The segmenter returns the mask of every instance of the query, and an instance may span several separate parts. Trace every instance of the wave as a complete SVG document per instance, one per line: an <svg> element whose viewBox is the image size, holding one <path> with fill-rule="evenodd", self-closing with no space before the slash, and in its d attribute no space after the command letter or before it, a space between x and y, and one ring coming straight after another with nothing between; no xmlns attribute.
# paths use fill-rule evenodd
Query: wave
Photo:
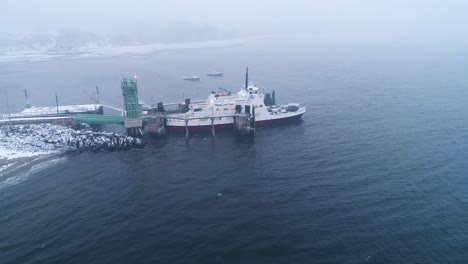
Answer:
<svg viewBox="0 0 468 264"><path fill-rule="evenodd" d="M64 157L59 157L61 158L57 158L50 160L45 161L34 165L26 171L17 174L0 181L0 191L4 189L21 183L25 181L31 177L33 175L46 169L61 163L65 161L67 159Z"/></svg>
<svg viewBox="0 0 468 264"><path fill-rule="evenodd" d="M0 167L0 173L7 170L8 168L13 166L17 163L15 162L13 163L8 164L1 166ZM1 173L0 175L1 177Z"/></svg>

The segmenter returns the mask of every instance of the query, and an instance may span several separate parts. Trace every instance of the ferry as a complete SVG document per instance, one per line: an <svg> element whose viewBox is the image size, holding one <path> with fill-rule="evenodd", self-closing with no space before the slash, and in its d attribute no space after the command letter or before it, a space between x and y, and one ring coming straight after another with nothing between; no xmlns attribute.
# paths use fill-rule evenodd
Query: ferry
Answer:
<svg viewBox="0 0 468 264"><path fill-rule="evenodd" d="M186 125L190 131L208 131L212 129L212 118L215 129L234 128L234 117L236 113L236 106L243 112L249 111L254 108L255 118L255 125L259 125L291 122L300 120L303 115L306 111L306 107L298 103L291 103L283 105L276 105L275 92L266 94L262 93L258 87L248 81L248 69L247 67L245 86L239 92L235 93L222 89L221 92L212 92L205 101L192 102L186 100L183 113L166 114L166 127L169 132L186 131Z"/></svg>

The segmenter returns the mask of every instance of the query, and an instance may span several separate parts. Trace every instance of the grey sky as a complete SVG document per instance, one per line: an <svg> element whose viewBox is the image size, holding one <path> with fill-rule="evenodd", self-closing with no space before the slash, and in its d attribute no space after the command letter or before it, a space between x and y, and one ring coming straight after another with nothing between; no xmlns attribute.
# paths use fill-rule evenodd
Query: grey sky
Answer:
<svg viewBox="0 0 468 264"><path fill-rule="evenodd" d="M367 35L405 37L409 36L466 37L468 20L465 14L468 7L468 1L404 0L390 0L386 1L372 0L340 0L306 1L290 0L286 1L260 0L133 0L2 0L2 16L0 16L0 32L32 32L55 31L61 29L69 29L100 32L107 31L129 30L133 27L148 27L162 25L172 21L186 21L194 23L205 23L215 25L222 29L253 33L284 33L300 31L312 34L325 34L362 37Z"/></svg>

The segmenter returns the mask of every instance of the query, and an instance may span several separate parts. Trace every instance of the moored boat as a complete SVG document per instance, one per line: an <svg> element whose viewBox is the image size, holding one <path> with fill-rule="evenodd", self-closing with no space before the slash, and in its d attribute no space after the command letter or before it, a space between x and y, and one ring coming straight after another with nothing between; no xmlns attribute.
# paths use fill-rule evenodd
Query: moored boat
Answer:
<svg viewBox="0 0 468 264"><path fill-rule="evenodd" d="M221 72L213 71L206 74L206 75L210 77L222 77L223 75L223 73Z"/></svg>
<svg viewBox="0 0 468 264"><path fill-rule="evenodd" d="M183 80L192 81L200 81L200 77L195 75L191 75L193 76L185 76L184 75Z"/></svg>
<svg viewBox="0 0 468 264"><path fill-rule="evenodd" d="M255 115L255 125L262 125L278 123L286 123L299 120L306 111L306 106L296 103L291 103L284 105L276 105L275 90L272 94L266 93L262 93L258 87L248 81L248 72L247 70L245 86L239 92L235 93L222 89L220 92L212 92L205 101L191 102L187 99L185 105L182 106L183 112L167 114L165 114L167 131L186 131L187 127L191 131L209 131L214 127L215 129L230 128L234 128L234 116L239 113L251 113Z"/></svg>

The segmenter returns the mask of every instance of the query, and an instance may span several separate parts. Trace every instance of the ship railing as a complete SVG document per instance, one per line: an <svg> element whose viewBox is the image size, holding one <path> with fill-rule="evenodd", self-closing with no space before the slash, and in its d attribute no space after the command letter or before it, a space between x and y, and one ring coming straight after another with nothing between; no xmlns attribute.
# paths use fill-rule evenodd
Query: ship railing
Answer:
<svg viewBox="0 0 468 264"><path fill-rule="evenodd" d="M202 119L219 118L233 118L239 114L231 114L229 115L217 115L211 116L213 115L205 116L189 116L185 117L179 116L164 116L169 120L198 120Z"/></svg>
<svg viewBox="0 0 468 264"><path fill-rule="evenodd" d="M206 103L206 101L202 100L198 100L194 101L191 101L191 104L196 103L197 104Z"/></svg>

